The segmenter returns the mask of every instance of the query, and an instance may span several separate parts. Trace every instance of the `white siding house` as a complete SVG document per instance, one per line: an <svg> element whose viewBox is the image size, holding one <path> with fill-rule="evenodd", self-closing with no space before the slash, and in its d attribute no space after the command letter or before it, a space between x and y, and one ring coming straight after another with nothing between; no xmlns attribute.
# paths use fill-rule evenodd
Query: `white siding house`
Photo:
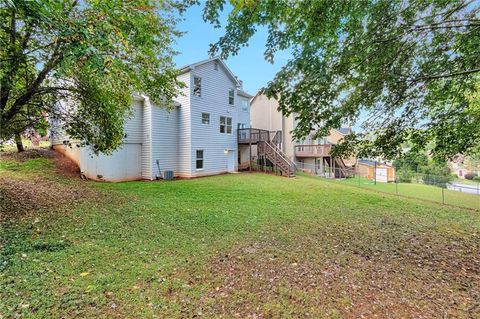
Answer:
<svg viewBox="0 0 480 319"><path fill-rule="evenodd" d="M172 170L175 176L188 178L237 171L242 158L248 158L247 149L239 149L237 141L237 128L250 126L250 100L251 96L241 90L241 84L220 58L214 58L184 67L178 79L186 84L180 96L176 100L175 107L169 111L164 107L153 104L147 96L135 95L132 103L133 115L124 125L126 137L122 146L111 155L93 155L87 147L77 148L64 145L69 138L54 131L51 139L54 148L72 158L79 166L82 174L91 179L114 181L163 178L165 170Z"/></svg>

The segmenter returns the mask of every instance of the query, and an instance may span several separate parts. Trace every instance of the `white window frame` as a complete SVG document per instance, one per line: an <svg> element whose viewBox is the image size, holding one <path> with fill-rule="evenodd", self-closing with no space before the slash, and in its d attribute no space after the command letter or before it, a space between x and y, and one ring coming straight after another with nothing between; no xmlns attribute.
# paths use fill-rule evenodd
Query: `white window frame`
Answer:
<svg viewBox="0 0 480 319"><path fill-rule="evenodd" d="M193 88L192 93L194 96L201 97L202 95L202 78L198 76L194 76L193 79ZM198 95L196 92L197 86L195 82L196 79L198 79L200 83L199 84L198 91Z"/></svg>
<svg viewBox="0 0 480 319"><path fill-rule="evenodd" d="M201 115L201 124L204 125L210 125L210 113L202 112ZM205 124L204 119L204 115L208 116L207 117L207 121Z"/></svg>
<svg viewBox="0 0 480 319"><path fill-rule="evenodd" d="M235 102L235 91L232 87L230 90L229 88L228 95L228 102L230 106L234 106ZM229 95L232 93L232 96Z"/></svg>
<svg viewBox="0 0 480 319"><path fill-rule="evenodd" d="M202 149L197 149L195 155L196 153L195 164L196 164L195 166L197 171L205 169L204 168L204 150ZM201 161L201 168L198 168L198 161ZM202 152L201 155L203 156L199 157L198 156L198 152Z"/></svg>
<svg viewBox="0 0 480 319"><path fill-rule="evenodd" d="M249 104L247 100L243 99L241 101L241 105L242 111L247 112L248 112L249 108Z"/></svg>
<svg viewBox="0 0 480 319"><path fill-rule="evenodd" d="M233 119L230 117L224 116L220 116L220 120L219 131L221 134L232 134ZM223 132L222 131L222 126L224 127ZM228 122L230 119L230 124L228 124Z"/></svg>

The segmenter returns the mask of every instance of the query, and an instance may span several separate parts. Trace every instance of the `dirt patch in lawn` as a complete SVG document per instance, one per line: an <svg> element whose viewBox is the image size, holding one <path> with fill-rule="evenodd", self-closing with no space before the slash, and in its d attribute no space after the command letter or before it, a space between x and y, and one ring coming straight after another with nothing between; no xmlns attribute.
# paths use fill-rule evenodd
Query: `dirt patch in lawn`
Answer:
<svg viewBox="0 0 480 319"><path fill-rule="evenodd" d="M439 238L426 234L403 233L403 226L385 231L395 231L395 235L387 235L371 230L344 228L336 226L332 229L319 230L314 236L307 239L299 238L285 246L276 242L265 242L239 247L214 259L210 270L215 287L209 290L202 301L208 312L228 317L270 318L274 317L393 318L441 318L445 317L468 318L480 318L480 245L478 239L468 240L455 236Z"/></svg>
<svg viewBox="0 0 480 319"><path fill-rule="evenodd" d="M13 160L20 164L32 159L45 158L53 162L53 169L49 168L47 174L39 172L39 174L15 173L23 178L6 174L0 175L0 222L16 218L32 216L40 212L56 212L71 208L72 206L101 195L90 187L89 183L80 179L78 166L67 158L53 151L44 149L27 150L19 154L3 154L1 159L6 160Z"/></svg>

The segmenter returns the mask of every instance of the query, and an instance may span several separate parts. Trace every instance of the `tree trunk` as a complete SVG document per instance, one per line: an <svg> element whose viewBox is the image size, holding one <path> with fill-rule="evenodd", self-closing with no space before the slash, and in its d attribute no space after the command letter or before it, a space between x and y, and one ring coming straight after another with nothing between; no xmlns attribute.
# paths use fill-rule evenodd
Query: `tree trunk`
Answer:
<svg viewBox="0 0 480 319"><path fill-rule="evenodd" d="M24 148L21 136L18 132L15 136L15 141L17 148L17 149L19 153L24 151Z"/></svg>

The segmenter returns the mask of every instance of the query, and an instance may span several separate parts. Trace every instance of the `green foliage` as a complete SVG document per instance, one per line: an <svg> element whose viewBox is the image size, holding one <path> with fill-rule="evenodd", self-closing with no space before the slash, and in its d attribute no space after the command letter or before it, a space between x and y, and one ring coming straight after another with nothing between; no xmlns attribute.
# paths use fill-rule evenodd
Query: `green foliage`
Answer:
<svg viewBox="0 0 480 319"><path fill-rule="evenodd" d="M423 182L428 185L433 185L441 187L446 187L447 183L453 180L450 170L446 163L442 163L430 162L429 165L421 168L422 174L423 172L422 178Z"/></svg>
<svg viewBox="0 0 480 319"><path fill-rule="evenodd" d="M224 57L237 54L261 26L269 31L264 56L272 62L276 54L287 52L292 56L263 91L269 96L279 99L280 109L286 114L295 114L299 122L293 134L298 140L314 131L318 137L327 135L330 129L346 123L361 123L364 130L343 141L349 147L335 149L340 152L358 152L363 156L380 156L393 159L402 153L401 144L408 140L421 147L429 142L433 142L432 154L439 158L452 157L460 153L467 153L480 142L480 114L477 101L480 65L480 53L479 2L466 4L463 0L445 1L434 0L422 1L384 0L356 1L298 0L267 0L263 1L233 1L234 8L229 15L225 33L211 48L212 55L219 53ZM223 10L226 0L209 0L205 6L204 19L218 25L219 12Z"/></svg>
<svg viewBox="0 0 480 319"><path fill-rule="evenodd" d="M413 172L418 172L421 167L428 165L428 157L424 151L410 150L394 161L394 166L399 169L412 171Z"/></svg>
<svg viewBox="0 0 480 319"><path fill-rule="evenodd" d="M476 176L472 179L475 181L480 183L480 176Z"/></svg>
<svg viewBox="0 0 480 319"><path fill-rule="evenodd" d="M403 168L401 169L397 169L396 172L396 177L398 182L405 183L411 183L412 180L415 176L415 172L407 168Z"/></svg>
<svg viewBox="0 0 480 319"><path fill-rule="evenodd" d="M45 117L49 116L55 122L60 124L74 139L90 145L95 152L110 152L120 144L123 138L123 122L130 115L131 93L138 92L148 95L153 101L168 107L173 97L178 94L177 72L173 65L171 44L179 34L174 28L176 23L175 13L180 7L172 0L158 2L153 0L123 1L64 0L60 1L22 0L1 1L0 8L0 79L1 92L0 107L0 139L7 139L29 127L45 130ZM59 105L58 101L66 101L70 108L62 109L65 105Z"/></svg>

